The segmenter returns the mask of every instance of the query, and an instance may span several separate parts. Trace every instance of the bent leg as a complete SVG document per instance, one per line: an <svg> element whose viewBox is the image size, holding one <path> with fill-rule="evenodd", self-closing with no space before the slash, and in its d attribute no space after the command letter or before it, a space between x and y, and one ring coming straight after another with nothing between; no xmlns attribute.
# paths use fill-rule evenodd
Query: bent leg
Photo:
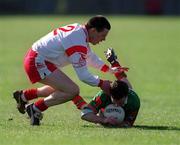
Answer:
<svg viewBox="0 0 180 145"><path fill-rule="evenodd" d="M53 93L44 99L44 102L48 107L51 106L64 103L70 100L74 97L78 95L79 95L79 87L65 74L60 70L57 69L44 79L39 81L41 82L40 83L50 86L55 90L57 90L53 92Z"/></svg>
<svg viewBox="0 0 180 145"><path fill-rule="evenodd" d="M66 96L61 98L57 96L61 96L63 95L62 93L64 92L56 91L51 87L47 85L44 86L37 89L37 96L40 97L46 97L48 98L45 98L45 102L52 102L46 105L49 106L51 106L51 104L58 105L56 104L60 104L58 102L62 103L67 101L66 98L67 94L64 93L64 96ZM81 96L77 95L78 96L73 97L72 101L76 106L79 109L84 108L82 107L86 106L87 103L86 102ZM53 95L50 94L54 93L53 94ZM50 96L48 97L46 96ZM55 97L56 96L58 97ZM48 100L50 101L47 101Z"/></svg>
<svg viewBox="0 0 180 145"><path fill-rule="evenodd" d="M64 103L71 100L70 94L65 93L60 91L56 91L52 93L52 94L45 98L44 99L45 104L49 107L52 106Z"/></svg>
<svg viewBox="0 0 180 145"><path fill-rule="evenodd" d="M22 91L18 91L20 92L19 94L20 96L23 100L24 101L26 102L37 98L40 97L46 97L53 93L53 92L56 90L51 87L47 85L44 86L39 88L37 88L27 89Z"/></svg>
<svg viewBox="0 0 180 145"><path fill-rule="evenodd" d="M45 86L37 88L37 96L40 97L46 97L53 93L55 90L55 89L47 85L45 85Z"/></svg>

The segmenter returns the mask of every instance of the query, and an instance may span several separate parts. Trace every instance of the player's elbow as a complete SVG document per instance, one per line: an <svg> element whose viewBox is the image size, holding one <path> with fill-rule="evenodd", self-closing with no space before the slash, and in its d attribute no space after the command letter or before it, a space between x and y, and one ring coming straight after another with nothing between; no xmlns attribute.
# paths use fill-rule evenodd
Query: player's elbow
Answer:
<svg viewBox="0 0 180 145"><path fill-rule="evenodd" d="M82 110L81 115L81 119L84 120L89 121L87 120L91 119L91 117L93 113L93 112L90 108L86 108Z"/></svg>
<svg viewBox="0 0 180 145"><path fill-rule="evenodd" d="M80 75L79 80L91 86L94 86L93 82L90 81L92 80L88 77L84 75L85 76L81 76Z"/></svg>
<svg viewBox="0 0 180 145"><path fill-rule="evenodd" d="M88 114L83 114L85 115L81 115L81 119L86 121L90 120L89 119L88 120L89 116Z"/></svg>
<svg viewBox="0 0 180 145"><path fill-rule="evenodd" d="M85 120L85 115L82 115L81 118L83 120Z"/></svg>

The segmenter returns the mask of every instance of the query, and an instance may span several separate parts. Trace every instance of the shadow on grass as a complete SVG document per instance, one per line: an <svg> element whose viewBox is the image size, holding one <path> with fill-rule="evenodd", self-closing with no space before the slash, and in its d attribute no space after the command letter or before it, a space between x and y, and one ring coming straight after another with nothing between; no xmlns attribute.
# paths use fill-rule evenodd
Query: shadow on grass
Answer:
<svg viewBox="0 0 180 145"><path fill-rule="evenodd" d="M169 130L173 131L172 130L176 131L180 131L180 128L172 126L155 126L141 125L136 125L132 127L135 128L145 130L168 130L171 131Z"/></svg>
<svg viewBox="0 0 180 145"><path fill-rule="evenodd" d="M155 126L141 125L136 125L130 128L123 128L125 129L129 129L134 128L144 130L160 130L175 131L180 131L180 128L172 126ZM109 126L95 125L83 125L84 128L108 128L119 129L123 129L121 128Z"/></svg>

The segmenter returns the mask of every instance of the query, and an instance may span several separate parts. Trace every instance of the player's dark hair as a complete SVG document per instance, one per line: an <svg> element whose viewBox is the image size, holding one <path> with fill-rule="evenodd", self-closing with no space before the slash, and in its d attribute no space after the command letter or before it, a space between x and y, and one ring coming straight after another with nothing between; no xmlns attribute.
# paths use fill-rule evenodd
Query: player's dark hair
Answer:
<svg viewBox="0 0 180 145"><path fill-rule="evenodd" d="M105 28L109 30L111 29L111 26L109 22L105 17L101 15L96 15L98 16L95 16L89 19L89 20L85 26L86 26L86 29L95 28L96 28L97 31L100 32L104 30Z"/></svg>
<svg viewBox="0 0 180 145"><path fill-rule="evenodd" d="M115 80L115 81L111 83L110 92L112 96L112 98L118 100L128 95L128 91L129 91L128 85L124 82L119 80Z"/></svg>

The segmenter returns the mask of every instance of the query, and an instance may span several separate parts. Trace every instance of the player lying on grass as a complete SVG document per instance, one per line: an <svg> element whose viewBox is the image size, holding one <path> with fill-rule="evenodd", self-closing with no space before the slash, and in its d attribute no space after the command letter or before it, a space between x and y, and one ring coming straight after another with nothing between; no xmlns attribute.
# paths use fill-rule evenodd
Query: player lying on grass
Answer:
<svg viewBox="0 0 180 145"><path fill-rule="evenodd" d="M111 95L108 95L106 94L102 91L98 92L94 97L92 101L91 100L87 107L85 107L82 111L81 118L84 120L95 123L99 123L103 125L111 125L119 127L129 127L133 126L135 120L137 116L140 106L140 101L138 96L133 90L128 88L127 84L123 81L116 80L111 84L111 88L110 89ZM99 116L100 111L103 111L105 107L109 105L110 104L115 104L116 106L120 106L124 109L125 113L125 118L123 122L122 123L118 123L118 121L114 118L110 117L108 118L102 117L104 116Z"/></svg>
<svg viewBox="0 0 180 145"><path fill-rule="evenodd" d="M131 85L127 79L125 74L123 70L121 73L117 73L116 76L117 80L112 83L110 89L110 95L108 95L102 91L98 92L90 102L87 107L86 107L82 110L81 117L82 119L90 122L97 123L104 125L112 125L118 127L132 127L134 123L138 113L140 106L140 100L137 94L133 90ZM123 108L125 112L125 117L123 122L122 123L118 123L116 119L111 117L107 118L103 117L104 116L99 115L100 111L103 111L104 108L110 104L114 104ZM119 62L118 62L112 49L108 49L107 53L106 51L106 56L109 62L110 62L112 66L120 66Z"/></svg>

